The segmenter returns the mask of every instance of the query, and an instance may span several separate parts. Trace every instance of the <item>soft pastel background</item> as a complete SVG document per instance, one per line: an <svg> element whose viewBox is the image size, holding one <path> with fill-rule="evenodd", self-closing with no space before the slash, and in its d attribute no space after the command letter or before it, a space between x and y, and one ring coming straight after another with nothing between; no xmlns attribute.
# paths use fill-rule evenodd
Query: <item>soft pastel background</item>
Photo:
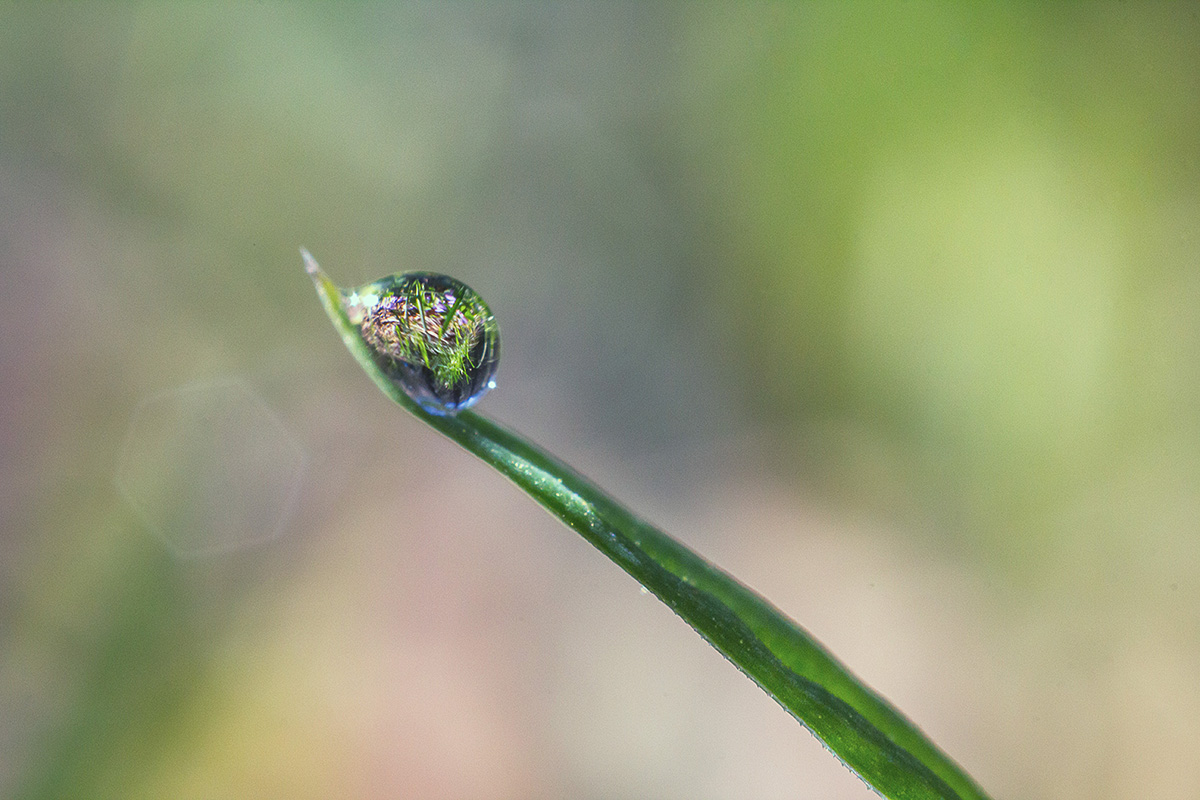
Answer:
<svg viewBox="0 0 1200 800"><path fill-rule="evenodd" d="M794 721L637 585L491 471L391 405L360 372L326 321L296 253L303 244L345 285L413 269L449 272L480 290L499 318L505 341L498 387L479 408L540 442L773 600L905 711L998 798L1196 798L1200 792L1200 41L1196 4L627 4L67 5L0 5L0 796L12 798L872 798Z"/></svg>

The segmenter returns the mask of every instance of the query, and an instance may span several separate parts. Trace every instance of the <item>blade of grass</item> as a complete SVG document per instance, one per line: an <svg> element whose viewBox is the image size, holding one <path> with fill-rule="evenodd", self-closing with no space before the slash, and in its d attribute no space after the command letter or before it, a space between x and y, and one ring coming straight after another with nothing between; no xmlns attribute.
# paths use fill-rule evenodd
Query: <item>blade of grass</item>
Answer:
<svg viewBox="0 0 1200 800"><path fill-rule="evenodd" d="M936 798L947 800L988 800L981 788L902 714L853 675L803 629L761 597L672 538L635 516L579 473L550 454L475 412L465 411L453 416L435 416L423 410L375 365L369 348L345 313L341 294L309 254L300 250L328 316L348 349L381 391L399 405L491 465L652 592L811 731L840 760L880 794L893 800Z"/></svg>

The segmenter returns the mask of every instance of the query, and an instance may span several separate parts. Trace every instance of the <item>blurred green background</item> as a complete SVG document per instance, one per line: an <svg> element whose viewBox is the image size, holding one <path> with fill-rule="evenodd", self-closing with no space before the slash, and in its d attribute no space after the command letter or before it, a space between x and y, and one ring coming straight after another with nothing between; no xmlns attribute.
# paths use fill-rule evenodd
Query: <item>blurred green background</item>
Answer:
<svg viewBox="0 0 1200 800"><path fill-rule="evenodd" d="M499 319L505 341L497 388L479 410L519 429L772 599L910 715L997 798L1193 798L1200 794L1200 37L1196 4L617 4L75 5L0 5L0 796L16 798L865 798L874 797L792 720L653 599L501 479L389 404L343 350L320 308L296 252L304 244L344 286L406 269L448 272L480 290Z"/></svg>

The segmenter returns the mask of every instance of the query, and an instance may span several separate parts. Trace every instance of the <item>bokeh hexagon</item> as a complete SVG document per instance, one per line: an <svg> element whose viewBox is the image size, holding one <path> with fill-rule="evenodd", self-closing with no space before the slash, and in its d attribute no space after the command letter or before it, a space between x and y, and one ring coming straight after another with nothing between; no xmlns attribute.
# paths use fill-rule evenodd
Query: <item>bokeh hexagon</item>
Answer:
<svg viewBox="0 0 1200 800"><path fill-rule="evenodd" d="M192 557L241 549L274 539L283 531L299 497L305 459L303 449L260 395L240 380L223 380L188 385L147 397L135 410L124 439L115 473L115 485L148 529L180 557Z"/></svg>

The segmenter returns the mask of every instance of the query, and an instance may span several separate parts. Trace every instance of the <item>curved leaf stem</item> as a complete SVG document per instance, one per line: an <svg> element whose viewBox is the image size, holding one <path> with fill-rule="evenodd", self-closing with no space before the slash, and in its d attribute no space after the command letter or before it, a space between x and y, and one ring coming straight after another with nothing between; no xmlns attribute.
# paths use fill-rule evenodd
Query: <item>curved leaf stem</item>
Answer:
<svg viewBox="0 0 1200 800"><path fill-rule="evenodd" d="M329 318L350 351L371 379L389 398L502 473L557 518L581 535L667 605L810 730L841 761L881 795L894 799L989 800L981 788L901 713L863 683L809 634L761 597L666 534L637 517L574 469L525 439L472 411L450 416L428 414L376 367L369 348L345 313L342 291L330 281L306 250L300 250Z"/></svg>

